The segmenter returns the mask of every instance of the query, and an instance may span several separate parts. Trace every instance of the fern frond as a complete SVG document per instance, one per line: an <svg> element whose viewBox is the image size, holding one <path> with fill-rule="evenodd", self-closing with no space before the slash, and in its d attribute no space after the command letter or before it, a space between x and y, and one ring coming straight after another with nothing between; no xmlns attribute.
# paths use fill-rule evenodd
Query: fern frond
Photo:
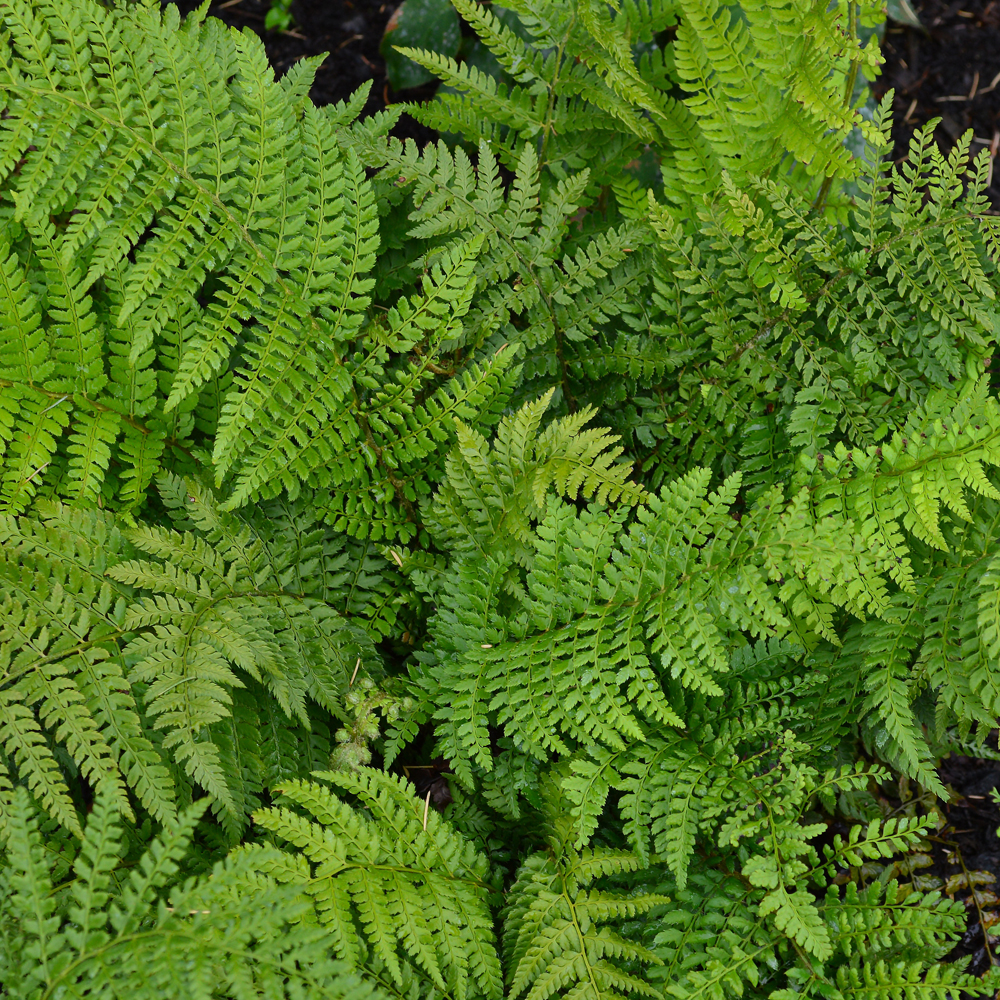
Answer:
<svg viewBox="0 0 1000 1000"><path fill-rule="evenodd" d="M358 952L349 939L357 926L372 954L399 990L405 989L404 962L411 962L437 987L462 998L473 988L492 998L500 995L500 969L492 939L492 923L485 905L489 892L486 860L393 777L368 769L357 772L320 772L316 777L357 798L367 811L367 817L322 784L301 781L282 784L276 790L298 810L283 806L257 812L254 822L303 852L315 869L305 889L315 908L317 920L332 931L339 955L349 961L358 961ZM249 862L263 849L251 847L242 850Z"/></svg>
<svg viewBox="0 0 1000 1000"><path fill-rule="evenodd" d="M292 892L263 880L237 862L220 862L205 878L181 882L180 867L201 809L190 809L182 819L170 823L126 877L122 869L123 849L119 819L110 800L98 797L73 863L73 877L66 891L53 891L51 859L46 857L36 819L23 789L15 798L4 838L9 861L0 874L0 938L7 960L0 979L6 988L27 992L92 989L93 985L141 998L190 996L208 991L230 996L295 997L306 991L312 996L361 1000L374 996L372 989L327 957L324 936L309 928L295 927L303 913ZM156 903L156 894L168 888L169 898Z"/></svg>
<svg viewBox="0 0 1000 1000"><path fill-rule="evenodd" d="M627 960L631 963L660 964L662 960L652 952L601 924L619 917L645 913L668 899L652 894L625 896L589 891L584 887L598 874L622 870L631 860L598 850L589 858L572 855L555 859L542 854L531 855L522 866L509 897L504 946L509 969L509 995L543 1000L565 990L567 996L614 997L631 994L655 996L657 992L643 979L624 971L614 960Z"/></svg>

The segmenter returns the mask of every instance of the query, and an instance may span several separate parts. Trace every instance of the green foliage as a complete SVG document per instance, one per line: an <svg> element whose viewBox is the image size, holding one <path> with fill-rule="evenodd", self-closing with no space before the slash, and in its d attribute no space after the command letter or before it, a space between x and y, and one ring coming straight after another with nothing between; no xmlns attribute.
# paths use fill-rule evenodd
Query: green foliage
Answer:
<svg viewBox="0 0 1000 1000"><path fill-rule="evenodd" d="M2 694L7 781L17 772L51 813L75 833L81 825L52 737L64 746L74 768L95 786L112 788L120 810L130 814L129 791L157 820L172 817L191 780L209 793L221 821L235 835L241 830L263 787L290 774L307 773L309 760L323 761L310 746L329 716L341 714L350 679L364 664L366 675L381 668L368 631L350 621L342 598L319 576L298 577L309 554L281 533L282 521L277 510L266 534L218 508L207 488L166 475L160 481L160 498L173 524L117 526L110 515L39 501L39 518L8 518L0 529L0 586L3 596L6 682Z"/></svg>
<svg viewBox="0 0 1000 1000"><path fill-rule="evenodd" d="M878 73L875 2L662 0L454 0L473 32L455 59L420 42L398 54L444 81L434 101L408 110L442 137L421 149L390 137L402 107L357 122L367 91L320 110L307 97L319 59L302 60L277 82L257 38L152 1L6 0L0 6L0 988L5 996L304 996L556 1000L903 997L918 1000L993 993L999 982L942 962L963 930L963 908L909 878L935 816L894 815L885 784L892 771L920 785L925 804L943 792L936 763L951 751L979 753L1000 712L1000 415L994 369L1000 229L987 207L988 152L970 160L968 137L943 155L928 124L901 165L885 164L891 98L874 108L862 83Z"/></svg>
<svg viewBox="0 0 1000 1000"><path fill-rule="evenodd" d="M423 277L420 292L397 303L384 324L367 315L378 236L375 197L353 146L341 144L336 120L306 100L316 61L304 61L277 86L260 45L195 16L176 29L176 14L146 4L112 14L97 5L17 3L7 16L11 59L4 69L8 119L0 155L11 189L0 237L5 279L2 397L5 426L0 502L10 513L22 512L35 496L54 496L126 511L140 507L159 467L190 473L209 451L211 468L232 509L258 497L321 487L323 516L358 535L409 535L393 499L411 502L430 489L422 472L451 418L478 419L504 396L504 357L463 365L449 381L436 374L440 342L455 335L468 304L475 243L453 250ZM51 75L51 59L79 70ZM72 156L61 145L70 133L75 137Z"/></svg>
<svg viewBox="0 0 1000 1000"><path fill-rule="evenodd" d="M139 857L125 865L120 820L110 796L98 797L75 856L69 859L49 851L25 791L17 791L5 829L5 865L0 871L0 942L4 995L17 999L79 994L107 997L324 997L357 1000L377 995L370 986L329 958L325 939L301 922L301 908L290 891L265 882L235 860L220 861L206 878L179 880L181 865L202 807L196 805L168 824Z"/></svg>
<svg viewBox="0 0 1000 1000"><path fill-rule="evenodd" d="M247 847L236 854L247 866L280 882L300 884L314 909L309 921L327 929L332 950L352 966L368 964L375 979L402 995L417 976L457 999L472 995L498 997L501 991L501 972L494 945L492 919L487 903L491 890L487 860L422 802L396 777L365 769L358 771L316 772L314 776L355 797L360 808L353 807L327 788L314 782L288 782L275 787L283 805L256 813L253 820L260 828L296 849L296 854L266 846Z"/></svg>
<svg viewBox="0 0 1000 1000"><path fill-rule="evenodd" d="M557 177L586 166L598 172L597 183L609 184L647 145L656 149L667 190L682 202L718 187L721 170L738 171L740 178L767 174L789 153L807 168L808 175L853 176L857 168L841 141L856 126L872 134L854 104L853 82L859 71L871 77L878 66L877 42L860 43L858 27L884 15L877 3L747 2L738 13L714 0L633 0L608 6L591 0L559 0L543 5L524 0L512 0L496 11L470 0L454 0L457 9L494 56L502 72L494 75L425 50L405 49L405 54L441 78L449 87L433 104L409 109L424 124L458 134L473 144L487 138L512 170L522 143L535 145L542 166ZM502 14L514 11L525 30L518 32ZM663 44L666 29L677 29L670 46ZM678 100L678 90L692 95Z"/></svg>
<svg viewBox="0 0 1000 1000"><path fill-rule="evenodd" d="M271 0L271 5L265 17L265 28L269 30L277 29L283 31L287 31L293 23L290 0Z"/></svg>

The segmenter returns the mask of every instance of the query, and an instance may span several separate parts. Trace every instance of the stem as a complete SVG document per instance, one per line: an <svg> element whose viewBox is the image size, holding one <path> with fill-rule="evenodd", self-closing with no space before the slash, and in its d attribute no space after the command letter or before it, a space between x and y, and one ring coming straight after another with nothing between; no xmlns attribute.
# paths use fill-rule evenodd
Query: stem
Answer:
<svg viewBox="0 0 1000 1000"><path fill-rule="evenodd" d="M850 108L858 73L860 66L860 58L856 56L851 62L845 83L843 103L844 110ZM848 2L848 14L849 36L855 50L858 42L857 30L858 26L858 17L857 4L853 2ZM828 175L823 182L813 207L817 211L821 211L824 207L834 179L833 175Z"/></svg>
<svg viewBox="0 0 1000 1000"><path fill-rule="evenodd" d="M953 848L954 854L962 870L976 910L978 922L982 931L984 939L984 950L991 969L994 965L994 958L989 939L989 929L984 919L983 911L977 895L978 890L972 881L958 842L943 840L938 841Z"/></svg>
<svg viewBox="0 0 1000 1000"><path fill-rule="evenodd" d="M548 86L548 97L544 124L538 150L538 169L540 174L545 164L545 159L549 138L553 131L552 122L556 97L556 89L559 79L566 46L576 18L574 13L557 48L555 60L553 77Z"/></svg>

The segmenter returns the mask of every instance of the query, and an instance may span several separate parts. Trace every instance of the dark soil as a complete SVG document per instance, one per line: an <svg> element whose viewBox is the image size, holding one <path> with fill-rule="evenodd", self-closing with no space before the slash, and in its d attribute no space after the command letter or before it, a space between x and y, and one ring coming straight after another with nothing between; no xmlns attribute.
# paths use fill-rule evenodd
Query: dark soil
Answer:
<svg viewBox="0 0 1000 1000"><path fill-rule="evenodd" d="M892 87L894 91L893 159L902 160L914 130L934 117L942 118L934 136L946 152L967 129L973 129L972 153L986 148L995 158L1000 150L1000 0L960 0L950 3L939 0L910 0L910 5L919 18L922 29L889 22L883 46L886 62L874 89L879 100ZM988 192L995 209L1000 209L1000 170L996 170Z"/></svg>
<svg viewBox="0 0 1000 1000"><path fill-rule="evenodd" d="M329 56L317 72L311 96L318 106L345 100L366 81L372 80L372 88L361 117L378 112L391 103L426 100L434 93L436 82L398 94L389 87L379 49L386 24L399 4L393 0L295 0L291 9L295 24L289 32L265 31L264 22L271 0L214 0L208 13L239 29L249 27L262 37L270 63L280 78L299 58L327 52ZM436 138L436 133L404 115L392 133L400 138L414 138L420 146ZM201 0L170 0L184 15L195 9Z"/></svg>
<svg viewBox="0 0 1000 1000"><path fill-rule="evenodd" d="M993 963L1000 966L1000 809L992 796L994 789L1000 790L1000 760L950 756L939 764L939 776L951 795L948 802L941 803L929 792L922 793L903 777L882 786L880 798L884 816L931 816L936 808L944 820L939 829L930 831L921 850L896 858L892 876L924 892L935 890L964 904L967 914L966 931L946 959L968 958L967 972L982 976ZM830 832L845 835L852 824L839 816L830 827ZM996 752L998 732L994 731L986 744L992 752ZM868 879L880 871L879 866L867 875ZM841 882L847 877L845 872L837 878Z"/></svg>
<svg viewBox="0 0 1000 1000"><path fill-rule="evenodd" d="M1000 810L990 794L992 790L1000 787L1000 761L982 760L958 756L943 760L939 772L944 783L957 793L957 800L942 808L949 824L932 840L934 864L920 873L939 877L957 888L954 896L964 900L969 912L968 929L950 957L971 956L968 972L983 974L991 963L1000 964L1000 837ZM968 887L969 880L976 882L976 899ZM988 945L983 933L990 935Z"/></svg>

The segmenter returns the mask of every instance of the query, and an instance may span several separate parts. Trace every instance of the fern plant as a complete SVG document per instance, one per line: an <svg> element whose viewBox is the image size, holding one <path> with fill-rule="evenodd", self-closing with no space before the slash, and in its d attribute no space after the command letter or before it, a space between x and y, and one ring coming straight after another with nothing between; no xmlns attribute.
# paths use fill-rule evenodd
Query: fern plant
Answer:
<svg viewBox="0 0 1000 1000"><path fill-rule="evenodd" d="M907 988L927 996L944 996L959 988L976 995L996 987L951 967L929 967L959 930L962 905L891 883L830 888L818 906L805 888L789 895L780 884L790 865L822 885L838 864L885 857L918 838L925 828L919 819L857 827L819 853L808 844L817 829L801 823L801 808L812 791L825 797L855 780L846 772L818 783L794 766L786 773L801 794L782 795L777 781L763 818L739 810L724 830L719 844L735 843L776 821L782 837L744 867L744 884L716 873L697 874L677 899L621 884L629 872L667 879L632 852L606 847L573 849L576 826L563 802L558 770L543 781L541 823L549 844L523 860L505 906L502 949L494 937L489 902L494 893L488 862L471 843L391 776L375 771L317 773L320 782L291 782L275 789L289 805L262 811L255 819L278 843L241 848L208 875L162 893L174 878L200 807L168 825L127 876L120 864L120 830L111 797L98 799L75 860L60 858L58 882L26 794L19 789L6 830L8 858L4 873L4 986L14 996L46 996L67 988L90 988L102 995L186 995L185 988L216 995L373 995L372 982L383 995L590 996L724 995L757 984L764 968L779 966L781 930L798 942L800 958L781 968L779 995L856 989L864 980L874 990ZM355 806L331 791L330 784L356 801Z"/></svg>
<svg viewBox="0 0 1000 1000"><path fill-rule="evenodd" d="M857 112L855 83L860 75L874 76L879 60L876 40L862 41L859 31L884 15L876 3L742 3L735 17L732 7L702 0L635 0L609 5L565 0L543 6L524 0L512 0L496 12L471 0L457 0L455 6L492 54L499 72L494 74L424 50L402 49L405 54L440 77L449 87L429 106L410 110L420 121L473 142L486 137L513 169L520 143L530 142L553 177L588 166L600 172L594 182L608 184L647 147L655 149L668 190L682 201L717 188L722 170L737 170L740 176L766 175L790 155L806 168L807 176L851 177L857 168L841 141L854 128L871 129ZM600 148L602 155L596 163L589 151Z"/></svg>
<svg viewBox="0 0 1000 1000"><path fill-rule="evenodd" d="M962 931L962 907L908 878L936 814L893 816L884 785L893 771L940 796L939 757L980 751L997 718L1000 415L993 372L1000 228L986 210L987 153L970 161L968 139L942 155L928 125L902 165L885 164L891 98L874 108L863 85L878 72L877 3L540 0L454 4L478 37L464 61L404 50L444 82L434 102L407 110L442 135L422 149L391 137L401 106L358 122L367 89L322 110L307 99L317 59L303 60L276 81L257 38L150 1L2 0L0 37L0 990L13 996L296 996L572 999L898 996L926 1000L998 988L943 960Z"/></svg>
<svg viewBox="0 0 1000 1000"><path fill-rule="evenodd" d="M6 760L50 812L75 833L81 831L76 804L47 735L56 732L75 768L97 788L113 788L119 808L128 814L131 793L152 816L164 821L192 794L192 781L211 795L221 821L235 835L241 830L263 786L324 762L331 718L344 713L344 696L363 663L367 674L380 669L369 632L352 622L321 576L296 579L308 553L220 511L206 488L164 475L159 493L164 507L186 531L150 524L120 529L108 515L41 503L42 519L9 519L3 534L6 646L18 651L8 658L3 704ZM67 611L78 621L74 628L62 629L59 616Z"/></svg>
<svg viewBox="0 0 1000 1000"><path fill-rule="evenodd" d="M7 997L31 998L80 993L110 997L260 996L363 998L377 995L371 986L330 959L325 939L301 923L301 909L287 889L264 883L232 861L220 861L208 877L178 881L182 862L202 806L195 806L167 825L128 872L121 863L122 830L112 797L99 796L71 866L60 856L49 853L26 793L19 789L5 827L6 863L0 875L0 946L3 956L2 983Z"/></svg>
<svg viewBox="0 0 1000 1000"><path fill-rule="evenodd" d="M228 506L306 486L331 487L323 502L330 519L360 535L406 534L391 499L411 503L425 482L415 470L437 446L444 420L486 418L506 389L509 354L474 363L445 383L433 371L441 342L454 335L468 306L475 242L450 254L425 276L418 293L400 299L382 322L366 322L378 236L375 197L357 154L339 143L337 129L349 124L314 107L306 98L317 63L307 60L276 85L261 45L197 14L178 27L175 8L146 4L111 13L95 3L76 8L24 2L5 12L8 52L3 83L7 113L0 158L10 189L2 240L4 287L3 405L5 454L0 493L5 510L21 513L36 496L55 496L114 509L137 509L159 468L191 473L209 451L216 483L228 482ZM51 60L76 71L50 70Z"/></svg>

